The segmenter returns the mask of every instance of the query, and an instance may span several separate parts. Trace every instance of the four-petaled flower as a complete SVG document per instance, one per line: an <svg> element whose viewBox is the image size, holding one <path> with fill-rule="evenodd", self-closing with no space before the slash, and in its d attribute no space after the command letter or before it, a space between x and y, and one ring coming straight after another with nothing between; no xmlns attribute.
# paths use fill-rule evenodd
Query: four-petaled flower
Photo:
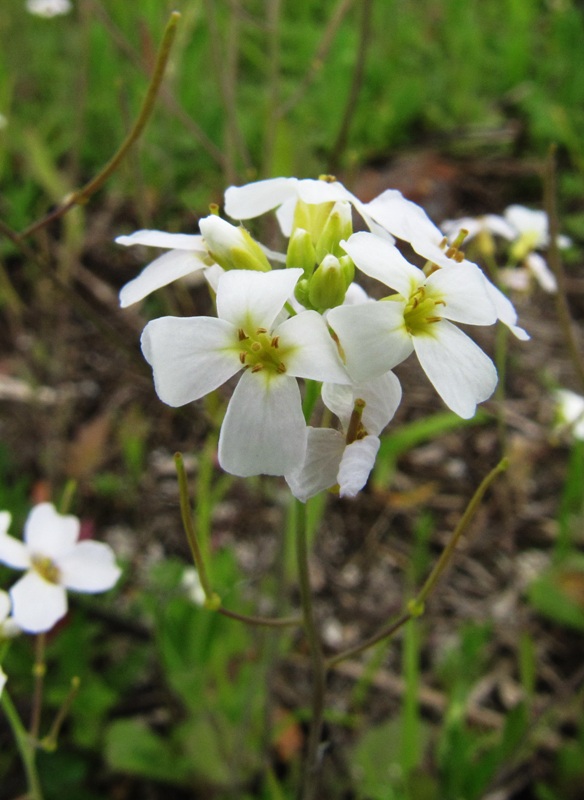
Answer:
<svg viewBox="0 0 584 800"><path fill-rule="evenodd" d="M302 273L298 268L261 273L244 270L226 272L219 280L217 294L217 317L202 316L190 318L163 317L149 322L142 335L142 350L153 369L155 388L160 398L170 406L180 406L202 397L220 386L242 369L243 373L229 402L219 437L219 462L226 471L241 476L260 474L282 475L296 467L304 458L307 436L297 378L343 383L349 382L335 345L321 316L314 311L304 311L287 319L282 319L282 311Z"/></svg>
<svg viewBox="0 0 584 800"><path fill-rule="evenodd" d="M481 271L468 262L434 270L429 276L408 262L394 246L369 233L360 232L353 235L344 246L356 265L366 274L379 280L398 293L373 304L336 307L329 312L327 319L339 338L349 374L356 381L364 381L388 371L405 359L414 350L426 374L447 405L461 417L468 418L474 414L477 403L490 397L498 380L494 364L477 345L452 323L457 322L475 325L491 325L497 320L497 313L485 286L486 281Z"/></svg>
<svg viewBox="0 0 584 800"><path fill-rule="evenodd" d="M42 503L33 507L26 521L24 529L24 541L17 540L7 533L11 518L8 512L0 512L0 561L14 568L26 570L26 574L11 588L12 611L15 622L24 631L36 633L50 630L67 612L67 590L89 593L103 592L113 587L122 572L116 564L113 550L106 544L93 541L79 541L80 523L77 517L59 514L51 503Z"/></svg>

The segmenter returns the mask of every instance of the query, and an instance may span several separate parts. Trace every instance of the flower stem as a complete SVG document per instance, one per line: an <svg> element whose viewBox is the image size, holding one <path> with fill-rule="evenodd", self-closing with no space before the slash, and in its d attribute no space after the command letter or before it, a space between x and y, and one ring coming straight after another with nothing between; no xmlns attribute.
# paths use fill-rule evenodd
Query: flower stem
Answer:
<svg viewBox="0 0 584 800"><path fill-rule="evenodd" d="M159 91L175 36L178 23L181 15L175 11L171 15L165 29L154 69L147 92L138 116L132 128L117 151L110 160L96 176L79 189L71 194L62 204L40 220L34 223L20 234L21 238L29 236L53 221L61 217L74 206L85 204L94 193L98 191L105 182L115 171L130 149L140 136L154 108L156 98Z"/></svg>
<svg viewBox="0 0 584 800"><path fill-rule="evenodd" d="M313 800L317 796L319 765L319 747L322 734L324 715L326 684L326 666L322 650L322 646L315 619L309 573L307 537L307 517L305 504L295 500L296 552L304 627L310 650L313 675L312 698L312 713L306 757L303 772L300 800Z"/></svg>
<svg viewBox="0 0 584 800"><path fill-rule="evenodd" d="M42 790L35 762L35 745L26 730L11 699L8 694L6 689L4 689L0 698L0 702L13 733L16 744L19 751L26 775L27 787L27 800L43 800Z"/></svg>

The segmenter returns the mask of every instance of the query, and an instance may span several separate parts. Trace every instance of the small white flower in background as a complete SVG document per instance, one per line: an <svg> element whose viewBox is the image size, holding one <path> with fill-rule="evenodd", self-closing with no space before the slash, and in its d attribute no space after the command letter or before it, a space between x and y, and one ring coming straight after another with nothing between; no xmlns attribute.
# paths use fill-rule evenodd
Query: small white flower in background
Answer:
<svg viewBox="0 0 584 800"><path fill-rule="evenodd" d="M490 397L496 385L497 373L491 360L472 340L452 323L456 322L474 325L491 325L497 321L497 312L489 297L482 272L469 262L435 270L427 277L423 271L409 263L393 245L369 233L360 232L353 235L343 246L360 270L398 292L379 302L333 308L326 318L339 338L349 374L356 381L364 381L387 372L415 351L422 368L446 404L462 418L471 418L475 412L476 404Z"/></svg>
<svg viewBox="0 0 584 800"><path fill-rule="evenodd" d="M26 8L31 14L46 18L67 14L73 9L70 0L26 0Z"/></svg>
<svg viewBox="0 0 584 800"><path fill-rule="evenodd" d="M416 252L431 264L450 269L454 266L471 266L478 269L476 265L464 258L464 254L456 247L448 247L443 234L429 218L421 207L405 198L398 190L387 190L365 206L366 210L376 222L385 228L394 236L409 243ZM496 309L498 319L509 328L516 337L522 340L529 340L529 335L517 325L517 314L510 300L493 284L483 275L489 299Z"/></svg>
<svg viewBox="0 0 584 800"><path fill-rule="evenodd" d="M11 602L10 597L7 592L0 590L0 640L5 639L12 638L22 631L14 619L10 614L11 610Z"/></svg>
<svg viewBox="0 0 584 800"><path fill-rule="evenodd" d="M569 390L561 389L554 392L554 396L556 403L556 414L558 427L564 430L568 430L574 439L580 440L584 440L584 397L581 396Z"/></svg>
<svg viewBox="0 0 584 800"><path fill-rule="evenodd" d="M190 601L195 605L203 607L205 604L206 597L205 592L201 583L198 571L193 567L187 567L184 571L181 580L181 587L185 592Z"/></svg>
<svg viewBox="0 0 584 800"><path fill-rule="evenodd" d="M308 442L305 460L301 466L284 477L295 497L303 502L322 491L338 484L340 496L354 497L364 486L373 467L380 444L379 436L393 417L401 399L401 387L395 375L390 372L366 382L349 386L325 383L322 388L323 403L341 420L342 432L331 428L308 428Z"/></svg>
<svg viewBox="0 0 584 800"><path fill-rule="evenodd" d="M219 437L219 462L224 470L242 477L259 474L283 475L296 467L304 459L307 437L297 378L343 383L350 382L342 365L335 345L321 316L313 311L305 311L282 321L283 308L302 274L301 268L265 272L234 270L224 273L219 280L216 299L217 318L204 316L189 318L165 317L153 320L145 327L141 340L144 356L153 369L155 388L160 399L169 405L177 407L203 397L243 370L242 375L229 402Z"/></svg>
<svg viewBox="0 0 584 800"><path fill-rule="evenodd" d="M464 217L454 220L446 220L441 223L441 228L450 240L457 237L461 230L467 230L465 242L481 236L485 234L497 236L512 242L516 237L516 231L503 217L493 214L486 214L476 217Z"/></svg>
<svg viewBox="0 0 584 800"><path fill-rule="evenodd" d="M6 683L7 677L2 668L0 666L0 697L2 694L3 690Z"/></svg>
<svg viewBox="0 0 584 800"><path fill-rule="evenodd" d="M75 516L59 514L51 503L40 503L31 510L24 527L24 541L17 540L7 533L11 518L8 512L0 512L0 561L16 569L26 570L26 574L11 588L12 612L16 622L25 632L36 633L50 630L67 612L67 590L91 593L107 591L115 585L121 573L112 550L107 544L91 541L78 541L81 523Z"/></svg>

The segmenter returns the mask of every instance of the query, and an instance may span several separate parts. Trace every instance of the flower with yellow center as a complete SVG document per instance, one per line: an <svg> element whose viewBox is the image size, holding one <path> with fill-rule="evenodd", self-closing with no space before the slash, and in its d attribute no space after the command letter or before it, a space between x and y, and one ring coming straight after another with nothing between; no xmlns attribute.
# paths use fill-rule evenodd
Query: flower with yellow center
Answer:
<svg viewBox="0 0 584 800"><path fill-rule="evenodd" d="M50 630L67 612L67 590L94 593L105 591L113 587L122 572L115 562L114 553L107 544L94 541L78 541L81 523L75 516L59 514L51 503L41 503L34 507L27 518L24 529L24 542L7 534L11 515L7 512L0 512L0 561L14 568L27 570L25 574L10 590L13 620L22 630L33 633Z"/></svg>
<svg viewBox="0 0 584 800"><path fill-rule="evenodd" d="M397 292L381 301L353 306L340 306L329 311L327 319L339 339L349 373L354 381L364 381L383 374L401 362L414 351L428 377L447 405L461 417L469 418L475 413L476 404L491 396L497 381L497 374L493 363L475 343L452 323L456 322L474 325L492 325L497 319L497 311L492 302L482 272L469 262L455 263L447 268L436 268L430 275L410 264L392 244L370 233L361 232L353 235L343 246L360 270Z"/></svg>
<svg viewBox="0 0 584 800"><path fill-rule="evenodd" d="M306 448L307 436L297 378L344 383L350 382L324 320L315 311L305 311L285 320L283 310L302 274L301 268L264 272L236 270L224 273L219 280L217 292L217 318L202 316L190 318L165 317L151 321L142 334L142 351L153 369L155 388L161 400L171 406L180 406L202 397L220 386L239 372L243 373L229 402L219 437L219 462L224 470L239 476L262 474L282 475L302 463Z"/></svg>

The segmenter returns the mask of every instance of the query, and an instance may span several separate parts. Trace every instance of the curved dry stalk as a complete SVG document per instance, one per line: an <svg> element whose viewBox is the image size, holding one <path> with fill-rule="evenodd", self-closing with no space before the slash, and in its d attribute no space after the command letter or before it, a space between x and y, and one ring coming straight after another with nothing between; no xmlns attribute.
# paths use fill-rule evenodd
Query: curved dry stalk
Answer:
<svg viewBox="0 0 584 800"><path fill-rule="evenodd" d="M113 174L143 131L152 113L168 60L181 14L173 11L165 29L148 89L139 114L127 137L114 155L101 171L81 188L70 195L65 202L41 219L34 223L18 235L22 238L28 237L52 222L60 218L73 207L87 203L91 196L100 189L109 177Z"/></svg>

